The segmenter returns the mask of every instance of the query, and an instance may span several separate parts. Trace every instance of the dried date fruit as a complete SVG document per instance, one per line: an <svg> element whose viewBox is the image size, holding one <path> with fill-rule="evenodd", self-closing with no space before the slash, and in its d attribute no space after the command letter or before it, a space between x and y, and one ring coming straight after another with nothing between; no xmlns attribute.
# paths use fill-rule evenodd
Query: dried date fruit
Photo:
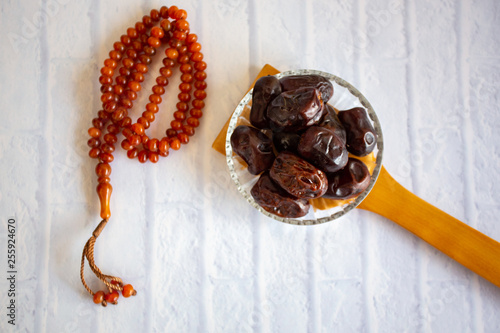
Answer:
<svg viewBox="0 0 500 333"><path fill-rule="evenodd" d="M346 166L341 170L335 173L327 174L328 180L328 189L324 196L325 198L336 199L348 199L356 196L365 190L369 185L371 178L369 171L365 164L360 160L353 158L349 158Z"/></svg>
<svg viewBox="0 0 500 333"><path fill-rule="evenodd" d="M289 91L304 87L312 87L318 89L321 93L321 98L325 103L332 97L334 90L332 83L327 79L323 76L311 74L312 75L295 75L282 77L280 80L282 91Z"/></svg>
<svg viewBox="0 0 500 333"><path fill-rule="evenodd" d="M237 153L248 165L248 171L252 174L257 175L263 171L267 170L271 167L275 157L272 147L272 140L263 133L255 128L243 125L239 125L234 131L231 136L231 145L235 153Z"/></svg>
<svg viewBox="0 0 500 333"><path fill-rule="evenodd" d="M372 152L376 145L377 137L374 129L366 111L362 107L357 107L352 109L338 112L338 117L345 129L347 141L346 140L347 149L349 152L357 156L364 156Z"/></svg>
<svg viewBox="0 0 500 333"><path fill-rule="evenodd" d="M319 124L319 126L327 128L333 132L346 144L346 132L340 121L334 108L330 104L325 104L325 114L323 120Z"/></svg>
<svg viewBox="0 0 500 333"><path fill-rule="evenodd" d="M335 133L324 127L316 126L310 126L304 134L302 134L298 149L299 154L314 165L325 172L335 172L343 168L347 164L348 154L345 144Z"/></svg>
<svg viewBox="0 0 500 333"><path fill-rule="evenodd" d="M277 97L269 104L267 112L267 117L269 121L270 128L274 131L279 132L292 132L302 130L319 122L323 114L323 102L320 96L320 92L314 88L301 88L296 90L284 92Z"/></svg>
<svg viewBox="0 0 500 333"><path fill-rule="evenodd" d="M275 98L281 93L281 86L279 81L276 77L272 76L265 76L257 80L254 87L252 97L252 104L249 118L252 125L258 128L263 129L269 128L267 117L267 108L270 102Z"/></svg>
<svg viewBox="0 0 500 333"><path fill-rule="evenodd" d="M257 204L259 204L262 208L271 213L286 218L298 218L306 215L309 210L310 205L307 199L299 199L289 194L274 182L269 175L269 172L264 172L260 177L256 184L251 188L251 194Z"/></svg>
<svg viewBox="0 0 500 333"><path fill-rule="evenodd" d="M328 185L327 179L325 173L303 159L289 152L281 152L276 158L270 170L270 176L278 185L290 194L298 198L304 198L309 199L321 197L326 192Z"/></svg>
<svg viewBox="0 0 500 333"><path fill-rule="evenodd" d="M278 152L285 151L296 152L302 135L296 133L280 132L273 132L273 137L272 135L273 143L275 148Z"/></svg>

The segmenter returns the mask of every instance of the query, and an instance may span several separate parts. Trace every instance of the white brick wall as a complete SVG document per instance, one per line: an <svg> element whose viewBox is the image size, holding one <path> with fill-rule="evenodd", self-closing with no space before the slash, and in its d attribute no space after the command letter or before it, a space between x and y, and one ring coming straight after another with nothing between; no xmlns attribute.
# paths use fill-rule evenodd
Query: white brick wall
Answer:
<svg viewBox="0 0 500 333"><path fill-rule="evenodd" d="M123 1L21 0L0 3L1 44L0 61L0 168L0 270L5 277L6 220L11 215L18 220L17 247L17 331L22 332L150 332L500 332L500 289L488 283L390 221L368 212L356 210L337 221L311 227L288 226L260 215L238 193L228 175L224 158L209 146L264 63L282 70L310 67L339 75L359 88L374 106L382 123L385 142L384 165L395 178L414 193L495 239L500 241L499 213L500 103L500 5L496 0L428 1L339 0L283 1L243 0L183 1L172 3ZM99 220L94 163L87 156L86 131L99 108L99 69L116 39L153 7L174 4L187 10L192 31L199 36L208 65L208 96L202 124L189 145L155 165L131 162L118 147L113 164L112 219L97 243L96 259L104 271L124 277L138 289L138 296L105 309L94 305L78 279L81 249ZM170 107L165 107L151 131L160 136L171 119ZM7 281L0 279L0 308L7 306ZM2 309L0 332L12 330ZM100 287L96 281L89 282L92 288Z"/></svg>

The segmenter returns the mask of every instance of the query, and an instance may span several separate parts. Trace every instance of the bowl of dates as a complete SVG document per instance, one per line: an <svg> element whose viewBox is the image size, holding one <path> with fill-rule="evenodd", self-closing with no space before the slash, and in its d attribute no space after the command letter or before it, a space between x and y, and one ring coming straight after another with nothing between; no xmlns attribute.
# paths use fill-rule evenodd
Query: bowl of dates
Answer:
<svg viewBox="0 0 500 333"><path fill-rule="evenodd" d="M377 178L382 164L383 140L379 121L371 105L355 87L337 76L317 70L295 70L258 78L254 87L239 103L230 120L226 138L226 159L231 176L239 191L250 204L265 215L282 222L303 225L318 224L337 219L356 207L369 193Z"/></svg>

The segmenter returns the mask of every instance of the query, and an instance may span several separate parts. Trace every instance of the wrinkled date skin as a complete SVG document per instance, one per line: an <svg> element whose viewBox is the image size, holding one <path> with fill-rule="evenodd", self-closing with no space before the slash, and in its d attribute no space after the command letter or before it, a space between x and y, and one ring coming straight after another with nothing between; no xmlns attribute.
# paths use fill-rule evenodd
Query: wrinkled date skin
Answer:
<svg viewBox="0 0 500 333"><path fill-rule="evenodd" d="M303 134L302 134L298 149L299 154L314 165L325 172L335 172L343 168L347 164L348 158L348 153L345 144L335 133L324 127L316 126L312 126Z"/></svg>
<svg viewBox="0 0 500 333"><path fill-rule="evenodd" d="M299 199L292 196L276 184L270 177L268 172L264 172L260 177L256 184L251 188L251 194L257 204L258 204L267 211L273 214L286 218L296 218L304 216L308 213L310 205L307 199Z"/></svg>
<svg viewBox="0 0 500 333"><path fill-rule="evenodd" d="M278 132L273 132L273 140L274 146L278 152L287 151L293 152L297 152L297 148L301 139L301 135L296 133Z"/></svg>
<svg viewBox="0 0 500 333"><path fill-rule="evenodd" d="M271 168L270 173L271 178L282 188L290 194L298 198L302 198L311 199L320 197L327 191L328 183L325 173L303 159L289 152L281 152L276 158Z"/></svg>
<svg viewBox="0 0 500 333"><path fill-rule="evenodd" d="M292 132L302 130L319 122L323 114L323 102L320 96L320 92L314 88L301 88L296 90L284 92L277 97L269 104L267 112L267 117L269 121L270 128L274 131L279 132Z"/></svg>
<svg viewBox="0 0 500 333"><path fill-rule="evenodd" d="M281 92L281 86L279 81L276 77L272 76L264 76L259 79L255 84L253 91L252 100L252 104L249 118L252 125L258 128L263 129L269 128L267 117L267 108L270 102L276 98Z"/></svg>
<svg viewBox="0 0 500 333"><path fill-rule="evenodd" d="M319 126L327 128L336 134L345 144L346 142L346 132L343 126L338 118L337 114L334 108L330 104L325 104L325 114L323 120L319 124Z"/></svg>
<svg viewBox="0 0 500 333"><path fill-rule="evenodd" d="M282 91L289 91L304 87L313 87L319 90L321 94L322 99L325 103L332 97L334 90L332 83L324 77L319 75L294 75L290 76L282 77L280 80Z"/></svg>
<svg viewBox="0 0 500 333"><path fill-rule="evenodd" d="M272 147L272 140L264 134L255 128L243 125L239 125L234 131L231 136L231 144L233 149L248 165L248 170L251 174L256 175L268 169L272 166L275 156Z"/></svg>
<svg viewBox="0 0 500 333"><path fill-rule="evenodd" d="M328 189L324 196L325 198L336 199L348 199L356 196L365 190L369 185L371 178L369 171L365 164L360 160L353 158L349 158L346 166L341 170L335 173L327 174L328 180Z"/></svg>
<svg viewBox="0 0 500 333"><path fill-rule="evenodd" d="M352 109L338 112L338 117L345 129L347 141L346 142L348 151L353 154L361 157L371 153L376 146L377 138L375 131L369 119L366 111L363 108L357 107Z"/></svg>

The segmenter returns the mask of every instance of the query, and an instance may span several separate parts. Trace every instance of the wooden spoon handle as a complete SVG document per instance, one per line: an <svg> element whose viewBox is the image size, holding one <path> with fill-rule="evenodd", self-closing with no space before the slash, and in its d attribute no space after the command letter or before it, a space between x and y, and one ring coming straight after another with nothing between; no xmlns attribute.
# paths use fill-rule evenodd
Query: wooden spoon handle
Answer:
<svg viewBox="0 0 500 333"><path fill-rule="evenodd" d="M380 174L370 193L358 207L367 210L371 211L390 219L463 265L494 284L500 288L500 243L490 238L421 199L407 190L393 179L391 175L382 167Z"/></svg>

